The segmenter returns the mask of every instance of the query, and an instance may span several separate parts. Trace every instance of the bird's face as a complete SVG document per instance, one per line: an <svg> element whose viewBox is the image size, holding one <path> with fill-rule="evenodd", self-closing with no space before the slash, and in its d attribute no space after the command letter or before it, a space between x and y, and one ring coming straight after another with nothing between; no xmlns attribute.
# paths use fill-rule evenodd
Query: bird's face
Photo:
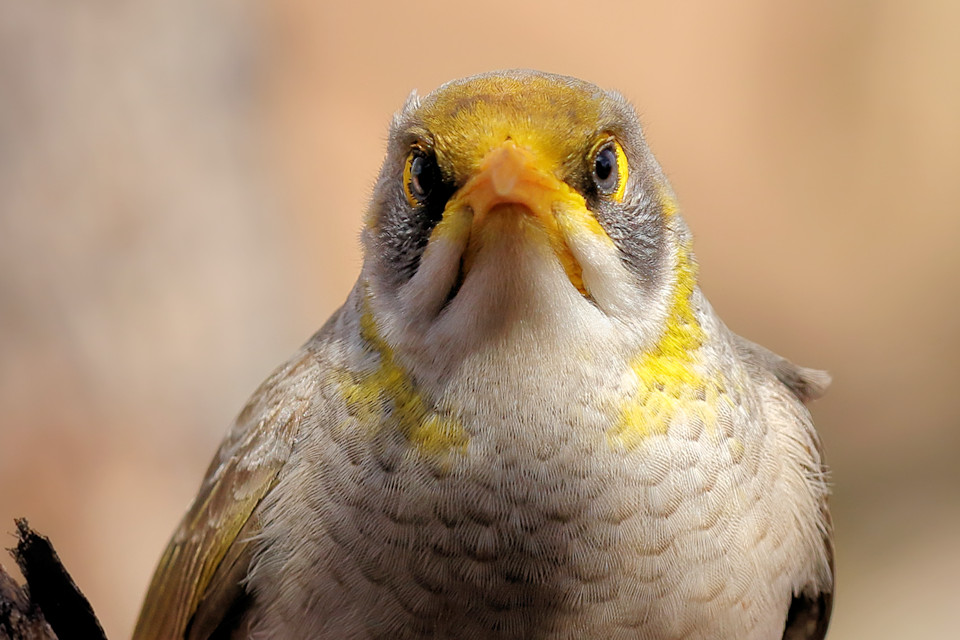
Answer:
<svg viewBox="0 0 960 640"><path fill-rule="evenodd" d="M366 254L365 277L374 304L387 332L395 337L448 335L470 343L497 335L518 323L599 326L629 337L634 347L657 340L671 305L671 294L682 277L694 278L686 252L686 229L676 213L672 192L645 143L633 108L620 96L572 78L522 71L476 76L448 84L421 100L413 95L394 119L387 156L375 191L364 234Z"/></svg>

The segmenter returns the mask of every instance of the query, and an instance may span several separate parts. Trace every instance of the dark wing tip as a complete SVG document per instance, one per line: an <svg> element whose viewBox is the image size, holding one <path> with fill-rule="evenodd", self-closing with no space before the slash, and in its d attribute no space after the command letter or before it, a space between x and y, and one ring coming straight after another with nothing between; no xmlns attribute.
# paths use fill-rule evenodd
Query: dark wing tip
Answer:
<svg viewBox="0 0 960 640"><path fill-rule="evenodd" d="M833 598L832 592L822 592L815 595L803 593L794 596L788 612L782 640L821 640L825 638L832 610Z"/></svg>

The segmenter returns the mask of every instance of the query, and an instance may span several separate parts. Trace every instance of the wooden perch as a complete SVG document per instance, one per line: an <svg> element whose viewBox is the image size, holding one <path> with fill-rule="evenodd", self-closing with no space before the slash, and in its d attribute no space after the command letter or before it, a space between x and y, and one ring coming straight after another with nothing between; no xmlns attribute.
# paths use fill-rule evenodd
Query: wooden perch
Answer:
<svg viewBox="0 0 960 640"><path fill-rule="evenodd" d="M18 544L10 551L26 580L26 584L20 587L0 566L0 640L105 640L105 635L90 605L64 567L48 539L32 530L25 519L17 519L16 523L18 531Z"/></svg>

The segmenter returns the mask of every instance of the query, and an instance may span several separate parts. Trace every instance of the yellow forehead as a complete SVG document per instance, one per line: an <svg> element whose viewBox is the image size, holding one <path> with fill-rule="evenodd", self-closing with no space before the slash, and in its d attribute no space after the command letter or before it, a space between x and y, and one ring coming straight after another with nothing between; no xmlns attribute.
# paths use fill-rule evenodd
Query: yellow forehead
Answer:
<svg viewBox="0 0 960 640"><path fill-rule="evenodd" d="M521 76L483 76L446 86L426 98L417 114L433 141L435 151L441 163L454 172L455 179L462 180L475 171L488 151L508 138L533 151L544 165L558 167L575 158L580 158L599 136L604 93L594 86L571 79L552 76L525 75Z"/></svg>

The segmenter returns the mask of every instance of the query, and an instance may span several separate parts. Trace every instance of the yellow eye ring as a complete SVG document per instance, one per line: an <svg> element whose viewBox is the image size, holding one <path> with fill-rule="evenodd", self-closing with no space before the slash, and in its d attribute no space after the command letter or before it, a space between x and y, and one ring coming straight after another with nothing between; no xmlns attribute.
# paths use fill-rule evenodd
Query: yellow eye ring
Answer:
<svg viewBox="0 0 960 640"><path fill-rule="evenodd" d="M403 174L403 185L406 198L411 206L416 207L424 205L431 194L440 184L442 177L434 155L419 148L415 148L408 154L405 164Z"/></svg>
<svg viewBox="0 0 960 640"><path fill-rule="evenodd" d="M419 206L419 204L412 192L411 185L411 171L414 154L412 152L407 155L404 167L402 182L405 196L409 204L414 207Z"/></svg>
<svg viewBox="0 0 960 640"><path fill-rule="evenodd" d="M615 138L608 136L599 141L594 147L591 154L591 176L598 192L617 202L621 202L624 196L628 175L628 163L624 152L621 146Z"/></svg>

